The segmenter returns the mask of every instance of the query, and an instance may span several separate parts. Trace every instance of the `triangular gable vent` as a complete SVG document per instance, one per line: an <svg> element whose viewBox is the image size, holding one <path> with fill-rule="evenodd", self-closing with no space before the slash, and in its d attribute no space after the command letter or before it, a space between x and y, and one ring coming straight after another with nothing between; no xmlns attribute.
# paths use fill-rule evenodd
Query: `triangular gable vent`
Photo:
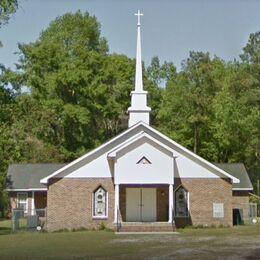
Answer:
<svg viewBox="0 0 260 260"><path fill-rule="evenodd" d="M151 164L151 162L144 156L136 163L139 164Z"/></svg>

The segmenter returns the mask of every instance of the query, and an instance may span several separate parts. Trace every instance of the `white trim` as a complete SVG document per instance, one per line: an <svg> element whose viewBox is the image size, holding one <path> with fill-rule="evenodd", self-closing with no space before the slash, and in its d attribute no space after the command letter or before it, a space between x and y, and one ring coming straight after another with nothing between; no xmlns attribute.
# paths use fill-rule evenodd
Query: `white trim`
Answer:
<svg viewBox="0 0 260 260"><path fill-rule="evenodd" d="M187 191L187 203L188 213L188 217L190 217L190 193L191 192Z"/></svg>
<svg viewBox="0 0 260 260"><path fill-rule="evenodd" d="M121 144L113 150L114 151L109 152L107 157L112 158L116 157L116 154L129 145L143 138L146 138L157 144L162 147L169 152L173 153L173 149L172 149L161 143L154 138L150 136L142 131L142 133L129 141L129 140L123 144Z"/></svg>
<svg viewBox="0 0 260 260"><path fill-rule="evenodd" d="M114 197L115 195L114 204L115 202L114 207L114 223L118 223L118 218L119 202L119 191L120 193L119 189L119 187L120 189L119 184L115 184L115 193Z"/></svg>
<svg viewBox="0 0 260 260"><path fill-rule="evenodd" d="M122 133L118 135L114 138L100 146L86 154L82 156L68 164L61 168L56 171L48 176L40 180L40 183L47 184L49 179L60 173L70 167L84 159L91 155L100 150L104 147L108 145L116 140L122 136L126 134L136 127L140 125L141 123L144 124L143 122L139 122L138 124L134 125L130 128Z"/></svg>
<svg viewBox="0 0 260 260"><path fill-rule="evenodd" d="M239 191L239 190L243 191L248 190L253 190L253 188L232 188L232 190Z"/></svg>
<svg viewBox="0 0 260 260"><path fill-rule="evenodd" d="M25 194L26 196L26 204L25 208L24 213L28 213L28 192L18 192L17 195L16 207L18 208L19 202L20 201L18 197L20 196L18 195Z"/></svg>
<svg viewBox="0 0 260 260"><path fill-rule="evenodd" d="M168 212L169 210L168 222L171 223L172 223L173 219L173 215L174 201L174 195L173 184L169 184L169 199L168 197L169 203L169 207Z"/></svg>
<svg viewBox="0 0 260 260"><path fill-rule="evenodd" d="M108 217L108 191L101 185L97 187L92 193L92 219L107 219ZM106 210L105 208L106 215L99 216L95 216L94 213L95 209L94 204L95 206L95 195L94 197L95 192L101 187L105 192L106 196Z"/></svg>
<svg viewBox="0 0 260 260"><path fill-rule="evenodd" d="M97 152L126 134L130 132L134 129L141 125L145 127L154 133L158 135L172 144L184 152L193 157L197 159L203 163L209 166L223 176L225 176L231 179L233 183L240 183L240 180L221 169L199 156L190 151L181 145L172 140L147 124L142 121L141 121L131 127L124 132L115 137L109 141L100 146L88 153L82 156L63 167L46 177L40 180L40 183L47 184L49 179L60 173L84 159Z"/></svg>
<svg viewBox="0 0 260 260"><path fill-rule="evenodd" d="M213 214L213 218L224 218L225 216L225 207L223 202L213 202L212 208ZM222 209L219 211L217 210Z"/></svg>
<svg viewBox="0 0 260 260"><path fill-rule="evenodd" d="M168 141L177 147L185 152L201 161L206 164L212 168L216 170L225 176L229 177L233 182L234 183L240 183L240 180L221 169L194 153L189 150L181 145L177 143L168 137L159 132L158 130L154 129L148 125L145 125L146 127L152 131Z"/></svg>
<svg viewBox="0 0 260 260"><path fill-rule="evenodd" d="M32 191L31 204L31 215L34 215L35 211L35 193L36 192Z"/></svg>
<svg viewBox="0 0 260 260"><path fill-rule="evenodd" d="M29 191L46 191L49 189L45 188L30 188L28 189L4 189L7 191L19 191L17 192L22 191L20 192L24 191L26 192Z"/></svg>
<svg viewBox="0 0 260 260"><path fill-rule="evenodd" d="M133 136L128 139L122 143L115 147L114 147L112 151L108 152L107 158L108 156L108 158L112 158L116 157L116 151L120 149L121 150L120 148L122 148L122 149L127 146L127 145L132 143L144 134L144 131L142 131Z"/></svg>

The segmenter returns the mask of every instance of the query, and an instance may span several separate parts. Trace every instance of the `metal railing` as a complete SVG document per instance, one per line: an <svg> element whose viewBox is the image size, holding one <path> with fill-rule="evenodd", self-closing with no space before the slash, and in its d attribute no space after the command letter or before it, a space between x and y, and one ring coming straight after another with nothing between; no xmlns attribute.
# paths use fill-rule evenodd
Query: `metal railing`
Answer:
<svg viewBox="0 0 260 260"><path fill-rule="evenodd" d="M121 220L119 206L117 208L117 219L116 228L117 232L119 232L121 227Z"/></svg>
<svg viewBox="0 0 260 260"><path fill-rule="evenodd" d="M45 228L46 224L46 209L36 209L27 211L26 209L18 208L12 210L12 217L11 221L12 229L13 232L24 230L31 230L29 231L37 230L39 231Z"/></svg>

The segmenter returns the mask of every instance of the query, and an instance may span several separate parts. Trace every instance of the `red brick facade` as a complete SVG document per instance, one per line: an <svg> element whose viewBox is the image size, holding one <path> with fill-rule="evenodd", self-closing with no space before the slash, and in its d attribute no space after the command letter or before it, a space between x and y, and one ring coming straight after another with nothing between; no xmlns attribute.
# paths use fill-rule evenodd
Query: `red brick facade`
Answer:
<svg viewBox="0 0 260 260"><path fill-rule="evenodd" d="M238 209L243 211L241 213L244 215L242 216L241 216L243 220L247 220L245 219L248 218L249 210L249 192L247 191L233 191L232 202L233 209Z"/></svg>
<svg viewBox="0 0 260 260"><path fill-rule="evenodd" d="M176 190L179 185L183 185L189 193L189 204L190 218L175 218L176 225L177 227L189 224L190 225L214 225L218 226L219 225L232 226L232 185L228 179L206 179L202 178L190 179L181 179L175 178L174 190ZM213 218L213 203L224 203L224 218Z"/></svg>
<svg viewBox="0 0 260 260"><path fill-rule="evenodd" d="M72 179L66 178L64 179L56 179L50 183L48 188L47 203L48 210L47 211L47 227L49 231L63 229L95 228L102 222L108 227L113 228L114 214L114 186L111 178L88 178ZM93 211L92 199L93 193L101 185L108 193L108 217L103 219L94 219L92 215Z"/></svg>
<svg viewBox="0 0 260 260"><path fill-rule="evenodd" d="M71 229L77 229L82 227L87 228L97 228L102 221L106 226L114 228L114 187L112 179L108 178L82 178L80 179L57 179L49 185L47 204L48 204L47 219L48 230ZM176 225L177 227L189 224L196 225L227 225L232 226L232 207L233 203L232 192L232 184L226 179L175 179L174 192L182 184L189 193L189 201L190 217L184 218L175 218ZM108 217L104 219L95 219L92 214L93 210L93 193L100 184L108 193ZM157 221L168 221L168 186L157 187ZM125 221L126 203L126 193L124 187L120 187L120 205L121 219ZM213 203L224 203L224 218L213 218Z"/></svg>

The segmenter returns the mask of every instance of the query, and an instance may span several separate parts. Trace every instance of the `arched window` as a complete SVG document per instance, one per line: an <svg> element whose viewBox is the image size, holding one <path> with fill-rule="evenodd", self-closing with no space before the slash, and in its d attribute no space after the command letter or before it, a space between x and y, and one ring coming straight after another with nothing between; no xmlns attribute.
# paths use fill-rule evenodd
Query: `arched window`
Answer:
<svg viewBox="0 0 260 260"><path fill-rule="evenodd" d="M107 192L103 187L99 186L94 192L93 197L93 216L96 217L107 217Z"/></svg>
<svg viewBox="0 0 260 260"><path fill-rule="evenodd" d="M187 217L189 216L188 207L188 193L186 189L182 186L180 186L175 192L175 216L178 217Z"/></svg>

